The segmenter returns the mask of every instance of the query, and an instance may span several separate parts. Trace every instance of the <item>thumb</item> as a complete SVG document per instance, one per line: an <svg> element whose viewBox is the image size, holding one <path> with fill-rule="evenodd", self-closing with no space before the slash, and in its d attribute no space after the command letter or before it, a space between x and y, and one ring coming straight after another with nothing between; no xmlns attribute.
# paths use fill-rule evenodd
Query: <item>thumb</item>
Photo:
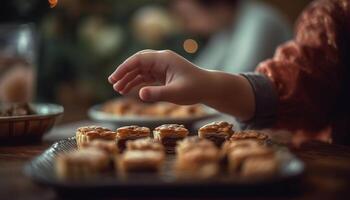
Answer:
<svg viewBox="0 0 350 200"><path fill-rule="evenodd" d="M150 86L144 87L139 91L139 95L142 100L145 101L168 101L172 102L174 101L175 93L176 95L175 89L168 85L169 86Z"/></svg>

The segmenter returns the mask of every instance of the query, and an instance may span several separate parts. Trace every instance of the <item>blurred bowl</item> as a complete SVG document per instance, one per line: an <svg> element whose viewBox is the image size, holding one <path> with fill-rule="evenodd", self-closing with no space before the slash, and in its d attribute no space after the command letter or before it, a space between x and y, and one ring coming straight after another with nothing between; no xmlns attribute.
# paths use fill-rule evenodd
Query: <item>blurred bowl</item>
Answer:
<svg viewBox="0 0 350 200"><path fill-rule="evenodd" d="M0 144L9 144L30 143L37 142L41 141L42 136L52 128L57 120L63 113L65 109L61 106L53 104L39 103L34 103L30 105L31 107L36 114L19 116L12 116L0 117Z"/></svg>
<svg viewBox="0 0 350 200"><path fill-rule="evenodd" d="M152 129L163 124L181 124L185 125L189 129L193 128L193 124L199 121L215 117L218 115L218 112L215 110L205 106L203 106L204 114L199 116L177 117L159 117L145 116L129 115L123 116L109 113L102 111L102 105L95 105L89 109L88 114L91 119L99 122L103 122L112 123L118 127L122 126L135 125L143 126L148 127Z"/></svg>

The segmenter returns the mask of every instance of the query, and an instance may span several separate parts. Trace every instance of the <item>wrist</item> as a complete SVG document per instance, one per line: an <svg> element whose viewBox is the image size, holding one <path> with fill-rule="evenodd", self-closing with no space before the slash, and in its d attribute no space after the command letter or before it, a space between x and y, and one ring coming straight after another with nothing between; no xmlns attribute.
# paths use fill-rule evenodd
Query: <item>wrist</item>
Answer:
<svg viewBox="0 0 350 200"><path fill-rule="evenodd" d="M204 69L200 69L201 77L201 78L198 82L198 91L200 91L198 95L198 102L208 105L210 104L210 103L214 98L212 95L212 90L216 87L212 85L218 81L214 80L216 79L214 71Z"/></svg>
<svg viewBox="0 0 350 200"><path fill-rule="evenodd" d="M203 87L204 93L201 97L203 103L216 109L219 111L227 113L232 115L241 120L248 120L252 118L254 114L255 108L254 94L250 84L248 80L244 77L236 74L231 74L218 71L213 71L205 70L206 75L207 79Z"/></svg>
<svg viewBox="0 0 350 200"><path fill-rule="evenodd" d="M223 72L211 70L203 70L205 75L204 76L206 77L201 86L203 92L201 96L201 98L204 104L210 105L216 102L223 97L225 92L224 89L225 85L225 81L223 76Z"/></svg>

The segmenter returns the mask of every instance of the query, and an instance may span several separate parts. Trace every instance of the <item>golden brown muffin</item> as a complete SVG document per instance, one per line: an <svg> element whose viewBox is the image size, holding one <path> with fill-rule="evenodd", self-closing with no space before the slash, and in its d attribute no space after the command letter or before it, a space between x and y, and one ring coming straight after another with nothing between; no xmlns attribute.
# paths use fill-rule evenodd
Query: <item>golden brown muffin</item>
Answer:
<svg viewBox="0 0 350 200"><path fill-rule="evenodd" d="M219 165L219 150L214 146L206 149L199 147L195 147L181 154L176 157L175 168L176 175L180 178L198 178L202 179L209 178L214 176L218 173L220 168Z"/></svg>
<svg viewBox="0 0 350 200"><path fill-rule="evenodd" d="M227 122L221 121L217 122L213 122L204 126L199 129L198 134L199 137L208 139L212 141L219 147L221 146L223 142L230 138L231 136L234 132L232 129L233 127L233 125Z"/></svg>
<svg viewBox="0 0 350 200"><path fill-rule="evenodd" d="M240 171L242 166L246 159L250 158L259 157L269 157L274 154L274 151L270 148L268 148L264 146L258 146L254 147L246 148L243 147L237 148L233 150L228 153L228 171L232 174L236 174Z"/></svg>
<svg viewBox="0 0 350 200"><path fill-rule="evenodd" d="M117 144L119 148L120 151L123 151L126 147L126 142L129 140L134 140L142 138L150 137L150 129L146 127L142 127L135 125L130 125L132 126L127 126L121 127L117 129Z"/></svg>
<svg viewBox="0 0 350 200"><path fill-rule="evenodd" d="M236 132L230 138L230 140L236 140L247 139L251 139L264 140L268 139L268 136L260 132L253 130L246 130L242 131Z"/></svg>
<svg viewBox="0 0 350 200"><path fill-rule="evenodd" d="M265 177L270 177L278 173L279 163L278 159L273 155L269 156L259 157L254 157L246 159L241 167L241 176L248 177L260 177L258 178Z"/></svg>
<svg viewBox="0 0 350 200"><path fill-rule="evenodd" d="M55 161L55 170L58 178L63 179L75 179L91 177L95 176L102 171L107 169L109 166L109 158L107 154L103 151L99 149L90 147L92 148L85 148L80 150L62 154L58 155Z"/></svg>
<svg viewBox="0 0 350 200"><path fill-rule="evenodd" d="M149 138L141 138L143 139L138 139L126 142L126 149L129 150L148 150L159 151L164 152L164 148L162 144L158 141L153 140L155 139Z"/></svg>
<svg viewBox="0 0 350 200"><path fill-rule="evenodd" d="M82 144L82 148L95 148L99 149L103 151L110 156L113 157L119 153L119 149L118 148L115 140L111 141L101 140L99 138L88 143L84 143Z"/></svg>
<svg viewBox="0 0 350 200"><path fill-rule="evenodd" d="M165 124L155 128L153 132L154 138L156 140L161 142L165 148L167 153L175 153L175 149L177 142L185 138L189 133L189 132L183 125L173 124Z"/></svg>
<svg viewBox="0 0 350 200"><path fill-rule="evenodd" d="M215 144L209 140L195 136L189 136L191 137L186 137L186 138L182 140L177 142L176 151L176 152L178 156L185 153L190 150L194 148L201 148L205 149L210 148L216 148Z"/></svg>
<svg viewBox="0 0 350 200"><path fill-rule="evenodd" d="M125 176L129 172L158 172L160 169L162 165L165 158L165 156L164 152L148 150L143 151L139 150L130 150L132 151L126 150L119 158L116 162L117 167L120 174L120 175Z"/></svg>
<svg viewBox="0 0 350 200"><path fill-rule="evenodd" d="M97 139L104 140L110 140L114 141L116 138L116 132L110 130L106 128L98 126L88 126L84 127L81 127L77 129L76 134L76 139L78 148L81 148L83 143L87 143L92 141L93 140Z"/></svg>

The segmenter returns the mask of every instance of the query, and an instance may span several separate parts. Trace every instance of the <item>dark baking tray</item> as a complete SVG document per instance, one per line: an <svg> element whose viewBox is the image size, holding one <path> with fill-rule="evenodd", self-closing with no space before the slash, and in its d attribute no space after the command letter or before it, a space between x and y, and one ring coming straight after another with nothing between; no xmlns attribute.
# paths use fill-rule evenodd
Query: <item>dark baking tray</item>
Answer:
<svg viewBox="0 0 350 200"><path fill-rule="evenodd" d="M237 177L230 177L224 174L209 180L180 180L176 179L171 168L174 156L167 156L164 168L160 174L132 174L126 180L119 177L112 172L109 172L93 179L87 179L76 181L63 181L58 179L54 172L54 159L57 154L69 151L77 148L75 137L62 140L54 144L44 152L28 163L24 168L24 172L28 176L35 182L39 184L51 187L61 194L83 194L87 195L92 194L113 194L133 196L158 195L197 195L223 195L258 194L262 193L269 194L284 194L297 191L298 183L304 172L304 164L286 149L279 147L278 152L282 159L279 171L276 176L269 178L256 178L244 179Z"/></svg>

